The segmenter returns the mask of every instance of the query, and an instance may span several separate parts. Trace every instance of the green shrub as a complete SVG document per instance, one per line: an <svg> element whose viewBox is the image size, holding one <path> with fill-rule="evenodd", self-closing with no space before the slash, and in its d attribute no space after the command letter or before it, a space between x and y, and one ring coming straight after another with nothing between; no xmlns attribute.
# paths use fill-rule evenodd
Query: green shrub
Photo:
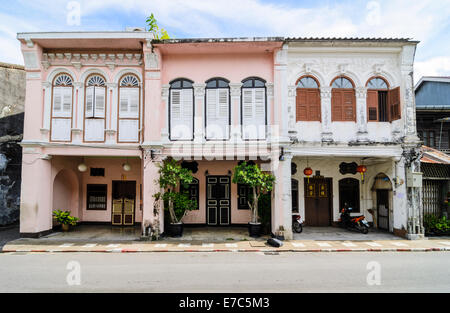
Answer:
<svg viewBox="0 0 450 313"><path fill-rule="evenodd" d="M440 233L449 232L450 230L450 220L448 219L444 216L440 218L432 214L425 214L424 217L424 226L426 230L426 232L431 233Z"/></svg>
<svg viewBox="0 0 450 313"><path fill-rule="evenodd" d="M57 222L61 223L61 224L74 226L77 224L78 218L74 217L70 215L70 211L55 210L54 212L53 210L53 215L56 218Z"/></svg>

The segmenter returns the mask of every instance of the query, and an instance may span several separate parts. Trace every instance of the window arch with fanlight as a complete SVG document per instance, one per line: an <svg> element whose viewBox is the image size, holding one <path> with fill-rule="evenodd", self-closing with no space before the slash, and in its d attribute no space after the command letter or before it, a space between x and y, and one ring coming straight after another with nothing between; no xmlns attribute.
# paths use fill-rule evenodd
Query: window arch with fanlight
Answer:
<svg viewBox="0 0 450 313"><path fill-rule="evenodd" d="M73 99L73 79L68 73L61 73L54 78L52 85L52 98L51 121L51 130L50 141L68 142L71 141L72 115Z"/></svg>
<svg viewBox="0 0 450 313"><path fill-rule="evenodd" d="M297 82L296 89L296 121L321 121L321 112L320 93L319 84L317 80L311 76L305 76L300 78Z"/></svg>
<svg viewBox="0 0 450 313"><path fill-rule="evenodd" d="M354 84L348 77L341 76L334 79L331 84L332 90L332 121L342 121L346 122L351 121L356 122L356 97L355 93Z"/></svg>
<svg viewBox="0 0 450 313"><path fill-rule="evenodd" d="M84 126L84 142L102 142L105 140L106 106L106 95L107 91L105 78L98 74L92 74L86 79L85 86L85 95Z"/></svg>
<svg viewBox="0 0 450 313"><path fill-rule="evenodd" d="M141 90L140 85L141 85L138 77L132 74L125 74L119 81L119 96L118 119L118 142L139 142L140 109Z"/></svg>
<svg viewBox="0 0 450 313"><path fill-rule="evenodd" d="M388 82L383 77L372 77L367 82L367 118L368 122L389 122L395 120L400 119L400 92L399 88L390 89Z"/></svg>

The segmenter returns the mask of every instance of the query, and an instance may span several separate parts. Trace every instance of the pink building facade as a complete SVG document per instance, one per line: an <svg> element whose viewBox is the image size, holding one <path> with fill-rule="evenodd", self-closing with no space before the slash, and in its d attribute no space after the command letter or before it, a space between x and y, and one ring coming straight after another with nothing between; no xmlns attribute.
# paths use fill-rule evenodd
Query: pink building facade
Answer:
<svg viewBox="0 0 450 313"><path fill-rule="evenodd" d="M374 155L369 164L387 169L391 174L402 151L402 142L390 136L397 130L404 131L408 114L402 77L394 83L402 88L400 106L404 112L399 122L379 126L367 122L366 110L368 101L358 101L357 108L365 113L351 121L328 121L325 90L321 90L321 114L306 115L310 120L304 122L302 101L291 97L303 77L310 77L323 84L331 84L313 68L318 64L293 62L296 51L310 51L312 47L299 47L281 38L211 39L191 39L155 41L148 32L86 32L82 33L19 33L27 73L22 174L21 221L20 231L23 236L39 236L50 232L53 226L52 211L57 209L68 210L82 222L109 223L120 226L140 224L144 227L158 223L164 232L164 213L152 196L160 190L155 181L158 176L158 165L167 157L175 157L194 170L195 179L189 190L198 201L198 208L188 213L183 223L215 226L246 225L250 220L250 212L245 204L247 188L231 183L233 169L241 160L253 160L276 176L276 184L272 195L271 228L274 235L282 231L287 239L292 238L292 208L307 205L307 184L293 185L296 164L301 174L304 165L325 162L328 167L326 148L334 141L334 148L346 145L339 161L334 157L333 162L347 161L364 156L365 151L351 148L352 138L339 138L341 128L368 144L367 153L382 151L380 139L370 141L371 134L384 132L389 135L388 141L399 149ZM415 43L402 41L391 43L365 44L366 55L393 53L401 58L405 45L415 47ZM400 221L406 233L417 232L408 230L407 201L399 203ZM359 84L355 75L338 64L339 69L334 76ZM337 220L338 201L331 202L329 225ZM336 54L336 48L316 52L320 56ZM415 128L410 131L411 147L415 144ZM327 49L323 43L311 42L318 49ZM404 197L414 191L403 186ZM398 183L396 174L392 174L388 181ZM361 189L361 202L367 201L365 193ZM376 68L367 64L366 74ZM308 160L308 151L316 151ZM317 153L317 145L325 148ZM330 188L340 188L331 182ZM400 70L400 63L392 71ZM303 207L301 214L308 215ZM343 44L354 49L355 45Z"/></svg>

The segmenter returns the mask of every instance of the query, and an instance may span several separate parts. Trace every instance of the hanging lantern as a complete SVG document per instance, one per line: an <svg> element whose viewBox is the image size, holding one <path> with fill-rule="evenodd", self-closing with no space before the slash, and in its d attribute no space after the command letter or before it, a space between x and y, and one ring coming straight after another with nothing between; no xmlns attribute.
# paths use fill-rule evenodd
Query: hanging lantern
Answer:
<svg viewBox="0 0 450 313"><path fill-rule="evenodd" d="M364 181L364 174L367 170L367 167L364 165L359 165L357 168L357 173L358 171L361 175L361 179L363 183Z"/></svg>
<svg viewBox="0 0 450 313"><path fill-rule="evenodd" d="M129 171L131 170L131 165L129 163L125 163L124 165L123 163L123 170L128 172Z"/></svg>
<svg viewBox="0 0 450 313"><path fill-rule="evenodd" d="M303 172L306 177L307 175L308 181L308 185L309 183L309 177L313 174L313 170L309 167L305 168Z"/></svg>
<svg viewBox="0 0 450 313"><path fill-rule="evenodd" d="M84 162L78 165L78 170L81 172L86 172L87 170L87 166Z"/></svg>

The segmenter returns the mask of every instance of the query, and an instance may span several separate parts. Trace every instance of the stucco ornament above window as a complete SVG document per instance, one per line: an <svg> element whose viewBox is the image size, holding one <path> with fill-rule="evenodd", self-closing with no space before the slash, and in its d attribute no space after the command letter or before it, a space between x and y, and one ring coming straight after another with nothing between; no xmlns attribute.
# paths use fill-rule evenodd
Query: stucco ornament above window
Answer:
<svg viewBox="0 0 450 313"><path fill-rule="evenodd" d="M61 74L56 78L54 86L72 86L73 84L72 78L69 76L65 74Z"/></svg>
<svg viewBox="0 0 450 313"><path fill-rule="evenodd" d="M120 83L120 86L123 87L139 87L139 82L137 78L133 75L128 75L124 77L123 78Z"/></svg>

